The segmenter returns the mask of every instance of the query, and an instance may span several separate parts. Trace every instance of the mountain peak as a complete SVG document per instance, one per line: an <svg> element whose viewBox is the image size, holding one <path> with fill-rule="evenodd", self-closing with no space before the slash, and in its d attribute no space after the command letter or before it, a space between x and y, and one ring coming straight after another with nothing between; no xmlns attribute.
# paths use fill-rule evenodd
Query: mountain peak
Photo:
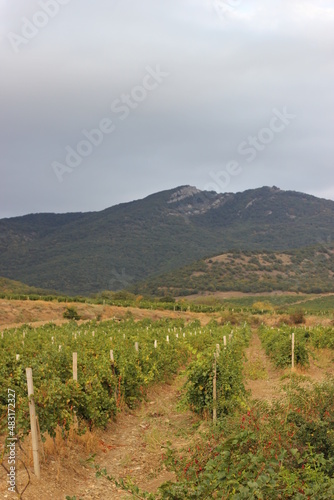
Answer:
<svg viewBox="0 0 334 500"><path fill-rule="evenodd" d="M175 191L173 193L167 203L175 203L183 200L186 198L193 196L193 195L201 192L200 190L193 186L188 185L186 186L182 186Z"/></svg>
<svg viewBox="0 0 334 500"><path fill-rule="evenodd" d="M175 189L167 201L169 212L168 210L168 215L187 217L198 215L202 215L212 209L215 209L224 204L230 195L227 193L223 194L212 191L202 191L193 186L181 186Z"/></svg>

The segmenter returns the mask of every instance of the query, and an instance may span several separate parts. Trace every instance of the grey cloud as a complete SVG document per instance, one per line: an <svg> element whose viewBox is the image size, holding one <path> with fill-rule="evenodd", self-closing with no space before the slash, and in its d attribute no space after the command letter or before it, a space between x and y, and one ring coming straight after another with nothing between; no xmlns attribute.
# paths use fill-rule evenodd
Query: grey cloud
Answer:
<svg viewBox="0 0 334 500"><path fill-rule="evenodd" d="M333 156L333 79L332 58L334 10L330 1L273 1L270 5L264 0L243 1L221 23L210 0L135 1L71 0L49 24L17 54L12 51L5 34L20 29L21 16L32 17L40 2L9 2L0 0L2 42L0 49L2 68L0 103L1 161L2 179L0 217L42 211L95 210L182 184L193 184L202 189L211 181L210 172L219 172L232 159L243 164L243 172L232 179L226 190L235 191L268 184L334 198L334 183L331 163ZM117 129L59 185L50 164L64 159L66 146L76 147L84 129L93 129L105 116L115 120ZM142 82L146 66L158 65L171 74L123 123L111 112L110 103ZM297 118L263 150L252 163L247 164L237 151L240 144L268 125L273 108L282 109L286 106Z"/></svg>

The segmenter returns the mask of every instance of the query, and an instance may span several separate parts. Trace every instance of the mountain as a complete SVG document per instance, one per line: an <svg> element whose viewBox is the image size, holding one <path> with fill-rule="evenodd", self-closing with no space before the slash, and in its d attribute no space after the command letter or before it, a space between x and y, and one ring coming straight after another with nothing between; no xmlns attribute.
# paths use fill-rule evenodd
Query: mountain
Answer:
<svg viewBox="0 0 334 500"><path fill-rule="evenodd" d="M149 279L143 283L138 283L129 288L132 292L148 295L165 296L163 295L180 296L196 294L232 291L259 293L266 293L274 291L284 291L308 293L319 293L334 292L334 245L322 246L318 246L282 252L264 251L246 251L234 250L206 259L202 259L182 268Z"/></svg>
<svg viewBox="0 0 334 500"><path fill-rule="evenodd" d="M99 212L56 214L35 214L0 220L0 275L38 287L57 290L69 294L83 294L94 293L104 289L115 290L128 287L135 282L190 264L194 261L233 249L248 250L273 250L280 251L308 246L328 241L334 237L334 202L292 191L283 191L275 187L264 187L234 194L201 191L191 186L182 186L177 188L150 195L144 199L117 205Z"/></svg>

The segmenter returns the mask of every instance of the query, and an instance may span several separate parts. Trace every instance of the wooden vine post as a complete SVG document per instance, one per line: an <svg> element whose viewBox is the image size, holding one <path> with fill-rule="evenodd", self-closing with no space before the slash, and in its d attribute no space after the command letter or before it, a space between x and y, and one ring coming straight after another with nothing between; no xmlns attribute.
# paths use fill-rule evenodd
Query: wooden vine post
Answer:
<svg viewBox="0 0 334 500"><path fill-rule="evenodd" d="M110 350L110 357L111 367L113 375L115 375L114 355L114 354L113 350ZM118 396L117 393L117 386L115 386L114 395L114 397L117 405Z"/></svg>
<svg viewBox="0 0 334 500"><path fill-rule="evenodd" d="M73 352L72 354L73 360L73 379L76 383L78 381L77 370L77 352ZM73 409L74 413L74 427L77 431L78 427L78 421L75 408Z"/></svg>
<svg viewBox="0 0 334 500"><path fill-rule="evenodd" d="M33 455L34 471L37 478L40 479L40 469L39 456L38 435L36 417L35 405L33 397L34 393L33 387L32 368L26 368L26 372L28 392L29 402L30 421L31 427L32 447Z"/></svg>
<svg viewBox="0 0 334 500"><path fill-rule="evenodd" d="M295 335L293 331L292 333L292 354L291 367L293 371L295 367L294 358L295 342Z"/></svg>
<svg viewBox="0 0 334 500"><path fill-rule="evenodd" d="M214 359L213 368L214 372L213 381L213 423L216 423L217 417L217 394L216 390L217 376L217 354L215 351L214 355Z"/></svg>
<svg viewBox="0 0 334 500"><path fill-rule="evenodd" d="M73 352L73 380L77 382L78 378L77 377L77 352Z"/></svg>

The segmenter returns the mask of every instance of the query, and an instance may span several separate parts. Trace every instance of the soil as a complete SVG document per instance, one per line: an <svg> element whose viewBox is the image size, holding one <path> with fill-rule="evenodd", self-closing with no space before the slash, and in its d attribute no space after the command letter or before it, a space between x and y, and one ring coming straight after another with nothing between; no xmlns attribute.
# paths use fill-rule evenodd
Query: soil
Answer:
<svg viewBox="0 0 334 500"><path fill-rule="evenodd" d="M276 368L272 362L265 353L264 349L262 348L260 339L257 333L254 330L249 347L245 350L246 360L247 360L244 367L246 375L248 375L247 380L245 385L246 389L251 391L251 397L254 399L272 401L280 396L280 380L283 374L283 371Z"/></svg>

